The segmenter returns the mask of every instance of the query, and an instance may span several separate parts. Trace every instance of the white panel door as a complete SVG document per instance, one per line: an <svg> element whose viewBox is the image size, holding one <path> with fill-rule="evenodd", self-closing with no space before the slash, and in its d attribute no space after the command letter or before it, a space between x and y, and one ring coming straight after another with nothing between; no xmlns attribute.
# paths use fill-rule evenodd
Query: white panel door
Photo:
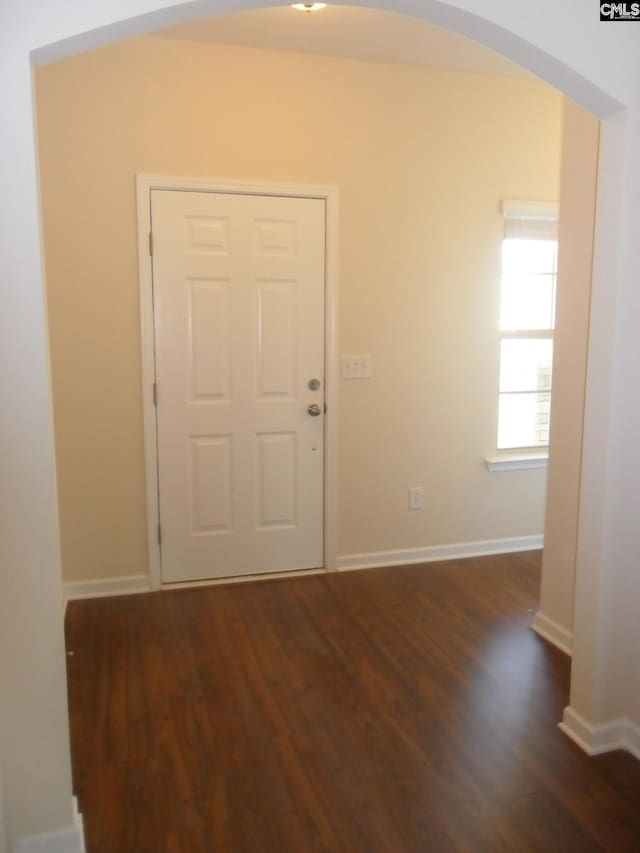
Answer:
<svg viewBox="0 0 640 853"><path fill-rule="evenodd" d="M164 583L318 567L323 566L324 369L325 201L318 199L161 190L151 190L157 400L157 420L162 579ZM313 378L319 381L315 391L308 386ZM308 413L314 403L320 414Z"/></svg>

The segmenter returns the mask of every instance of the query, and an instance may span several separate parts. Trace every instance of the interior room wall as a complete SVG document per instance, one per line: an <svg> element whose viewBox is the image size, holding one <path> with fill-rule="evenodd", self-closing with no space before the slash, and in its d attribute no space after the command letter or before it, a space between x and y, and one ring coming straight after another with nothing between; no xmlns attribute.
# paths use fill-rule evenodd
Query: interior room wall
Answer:
<svg viewBox="0 0 640 853"><path fill-rule="evenodd" d="M337 185L340 193L339 352L373 355L373 380L341 383L338 440L338 554L346 555L542 534L546 477L544 470L487 473L482 458L495 449L498 366L498 321L502 198L557 199L559 178L561 97L536 80L436 71L425 68L146 38L95 51L37 70L38 117L64 579L79 580L134 575L147 571L134 177L141 173ZM425 510L408 512L408 487L424 486Z"/></svg>
<svg viewBox="0 0 640 853"><path fill-rule="evenodd" d="M0 110L9 119L0 126L0 183L10 203L0 209L0 291L5 309L0 314L0 428L5 457L0 485L0 538L3 544L0 583L0 671L3 687L1 759L4 774L5 814L9 843L21 834L71 821L69 752L65 745L64 671L58 554L54 533L57 513L52 460L52 430L48 388L47 336L43 316L43 279L40 267L40 243L30 63L66 55L72 51L177 21L181 14L234 10L277 0L218 0L205 4L182 0L115 0L105 5L76 0L38 5L22 0L4 0L0 8ZM640 66L635 29L598 23L589 5L540 0L533 15L529 0L463 0L415 3L410 0L376 0L380 7L427 18L477 39L536 70L605 119L602 129L592 311L585 425L575 622L580 641L573 654L572 703L591 724L614 718L620 709L608 702L610 682L602 676L612 662L638 647L638 624L620 620L620 607L632 611L640 596L637 525L637 490L640 477L637 436L640 420L640 404L631 372L637 368L640 260L637 250L637 225L640 215L640 94L636 82ZM640 723L640 678L622 678ZM617 646L610 650L605 642L613 621L623 629ZM15 665L16 647L29 667ZM621 585L615 570L620 566L628 580Z"/></svg>
<svg viewBox="0 0 640 853"><path fill-rule="evenodd" d="M31 77L25 38L30 29L24 7L7 1L0 9L0 113L5 117L0 126L0 184L7 203L0 214L0 521L0 773L2 777L2 814L0 837L6 835L6 853L13 853L16 838L72 823L72 810L61 581L45 308L43 298Z"/></svg>
<svg viewBox="0 0 640 853"><path fill-rule="evenodd" d="M563 115L562 165L561 170L558 273L559 283L557 298L553 378L554 387L549 450L549 469L540 609L536 619L537 626L569 650L572 644L582 444L594 234L599 140L599 123L596 118L569 99L564 99Z"/></svg>
<svg viewBox="0 0 640 853"><path fill-rule="evenodd" d="M582 746L597 752L627 746L640 758L640 687L636 649L640 642L640 624L637 604L640 599L640 581L637 526L637 508L640 503L640 447L636 439L640 414L640 387L637 382L637 366L640 361L640 338L636 332L640 308L640 259L636 241L629 239L628 225L640 198L640 162L635 154L640 131L640 110L630 106L601 125L587 384L575 594L570 706L564 712L563 729ZM598 492L605 497L604 512L597 512Z"/></svg>

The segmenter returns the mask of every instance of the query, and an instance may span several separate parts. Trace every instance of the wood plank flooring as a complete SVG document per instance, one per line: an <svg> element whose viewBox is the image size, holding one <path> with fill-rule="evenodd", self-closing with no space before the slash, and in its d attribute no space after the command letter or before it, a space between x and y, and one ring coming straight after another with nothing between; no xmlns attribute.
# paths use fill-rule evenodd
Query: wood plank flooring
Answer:
<svg viewBox="0 0 640 853"><path fill-rule="evenodd" d="M529 630L539 586L539 553L450 562L69 603L67 631L74 781L85 823L90 853L308 853L417 853L421 851L640 851L640 762L621 752L590 760L556 728L568 699L569 661Z"/></svg>

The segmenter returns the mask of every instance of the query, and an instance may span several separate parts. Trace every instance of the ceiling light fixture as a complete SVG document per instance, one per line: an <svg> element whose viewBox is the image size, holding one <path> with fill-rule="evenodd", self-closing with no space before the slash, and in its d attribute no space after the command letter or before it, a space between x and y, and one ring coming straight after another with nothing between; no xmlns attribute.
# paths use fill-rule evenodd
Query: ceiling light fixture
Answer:
<svg viewBox="0 0 640 853"><path fill-rule="evenodd" d="M292 4L292 8L302 11L309 12L318 11L326 7L327 4L323 3L308 2L306 3L298 3Z"/></svg>

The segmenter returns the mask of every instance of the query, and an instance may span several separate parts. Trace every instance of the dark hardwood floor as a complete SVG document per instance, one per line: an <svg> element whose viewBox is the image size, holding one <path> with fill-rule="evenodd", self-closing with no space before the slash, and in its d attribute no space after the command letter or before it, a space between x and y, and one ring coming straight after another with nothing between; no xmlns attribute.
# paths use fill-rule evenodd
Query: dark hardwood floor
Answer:
<svg viewBox="0 0 640 853"><path fill-rule="evenodd" d="M74 781L86 827L90 853L306 853L313 850L358 853L409 853L416 851L640 851L640 763L624 752L589 759L556 728L568 699L569 661L529 630L539 585L539 556L535 553L405 567L69 603L67 622Z"/></svg>

